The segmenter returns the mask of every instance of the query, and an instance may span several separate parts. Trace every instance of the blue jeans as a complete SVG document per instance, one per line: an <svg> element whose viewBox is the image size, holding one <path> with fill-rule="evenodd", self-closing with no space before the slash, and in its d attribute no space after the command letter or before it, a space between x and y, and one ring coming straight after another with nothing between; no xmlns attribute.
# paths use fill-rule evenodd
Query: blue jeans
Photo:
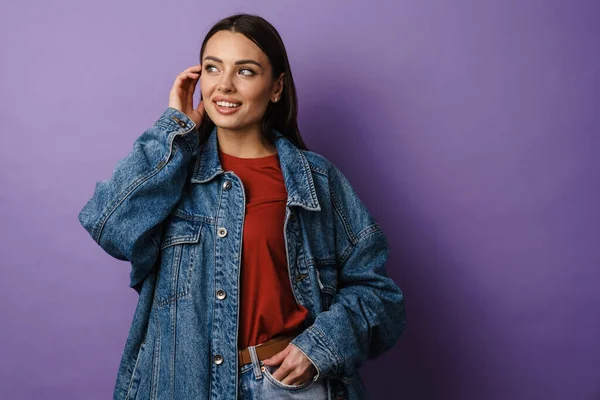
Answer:
<svg viewBox="0 0 600 400"><path fill-rule="evenodd" d="M238 372L239 377L238 400L252 400L256 399L267 400L275 399L306 400L321 400L328 399L327 386L325 379L320 377L318 380L310 380L299 385L288 385L276 380L272 375L279 367L277 366L268 366L258 359L255 350L255 346L249 346L252 362L241 366Z"/></svg>

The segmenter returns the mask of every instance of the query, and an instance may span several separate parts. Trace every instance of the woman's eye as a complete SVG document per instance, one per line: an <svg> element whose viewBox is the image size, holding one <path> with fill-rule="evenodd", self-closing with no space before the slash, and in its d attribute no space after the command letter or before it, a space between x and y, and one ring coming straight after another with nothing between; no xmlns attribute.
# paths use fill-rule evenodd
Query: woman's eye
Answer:
<svg viewBox="0 0 600 400"><path fill-rule="evenodd" d="M240 70L244 76L245 75L250 76L255 74L256 73L252 70L247 68L244 68ZM244 73L242 72L246 71L246 73Z"/></svg>
<svg viewBox="0 0 600 400"><path fill-rule="evenodd" d="M217 68L211 65L207 65L205 68L205 70L211 72L211 69L215 68L213 69L215 69Z"/></svg>

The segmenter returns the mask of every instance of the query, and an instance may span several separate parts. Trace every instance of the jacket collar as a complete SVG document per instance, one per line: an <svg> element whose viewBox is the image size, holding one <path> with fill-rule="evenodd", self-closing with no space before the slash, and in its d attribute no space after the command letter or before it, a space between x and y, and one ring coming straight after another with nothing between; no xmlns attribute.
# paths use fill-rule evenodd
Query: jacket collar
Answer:
<svg viewBox="0 0 600 400"><path fill-rule="evenodd" d="M321 210L317 197L314 183L308 160L301 150L282 134L278 130L273 130L276 138L275 143L286 188L288 194L287 205L291 206L295 205L300 206L308 210L317 211ZM192 183L204 183L209 181L218 175L224 173L218 155L217 135L215 127L204 144L200 147L198 155L191 180Z"/></svg>

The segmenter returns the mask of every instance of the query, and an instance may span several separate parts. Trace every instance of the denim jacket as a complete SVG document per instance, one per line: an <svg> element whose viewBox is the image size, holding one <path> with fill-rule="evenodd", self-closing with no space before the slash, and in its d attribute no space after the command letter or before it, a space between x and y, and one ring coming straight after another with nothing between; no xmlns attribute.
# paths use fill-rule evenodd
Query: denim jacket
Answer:
<svg viewBox="0 0 600 400"><path fill-rule="evenodd" d="M113 399L238 399L238 297L245 201L243 182L231 171L223 171L219 160L216 129L200 146L195 123L181 112L169 106L151 128L136 139L131 152L117 163L110 179L97 182L93 195L77 216L81 224L102 249L113 257L131 263L130 286L140 294L119 368ZM357 369L366 362L393 347L403 330L405 321L403 292L386 273L385 266L389 251L386 238L343 174L326 158L316 153L300 149L278 131L273 132L288 196L283 230L286 248L290 283L295 300L309 311L304 331L292 341L315 365L319 377L326 379L331 399L360 399L368 397Z"/></svg>

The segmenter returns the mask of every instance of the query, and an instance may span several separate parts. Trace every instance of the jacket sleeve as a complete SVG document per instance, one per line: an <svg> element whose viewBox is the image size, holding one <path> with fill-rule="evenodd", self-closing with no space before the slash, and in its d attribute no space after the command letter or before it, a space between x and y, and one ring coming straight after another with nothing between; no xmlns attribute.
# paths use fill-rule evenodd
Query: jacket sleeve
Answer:
<svg viewBox="0 0 600 400"><path fill-rule="evenodd" d="M195 123L185 114L169 106L153 125L136 139L129 154L117 162L110 179L97 182L92 198L88 201L78 215L79 221L101 248L113 257L131 263L130 286L139 293L143 281L152 268L158 256L163 222L175 206L181 197L187 174L187 167L194 151L198 144L198 137Z"/></svg>
<svg viewBox="0 0 600 400"><path fill-rule="evenodd" d="M405 323L404 297L402 291L386 273L385 265L389 254L388 242L380 226L376 223L343 174L334 165L330 174L330 193L335 212L334 234L336 238L336 263L338 271L338 288L328 310L317 315L315 322L292 341L316 366L319 375L337 378L348 383L353 380L354 372L368 360L374 358L393 347L404 329Z"/></svg>

